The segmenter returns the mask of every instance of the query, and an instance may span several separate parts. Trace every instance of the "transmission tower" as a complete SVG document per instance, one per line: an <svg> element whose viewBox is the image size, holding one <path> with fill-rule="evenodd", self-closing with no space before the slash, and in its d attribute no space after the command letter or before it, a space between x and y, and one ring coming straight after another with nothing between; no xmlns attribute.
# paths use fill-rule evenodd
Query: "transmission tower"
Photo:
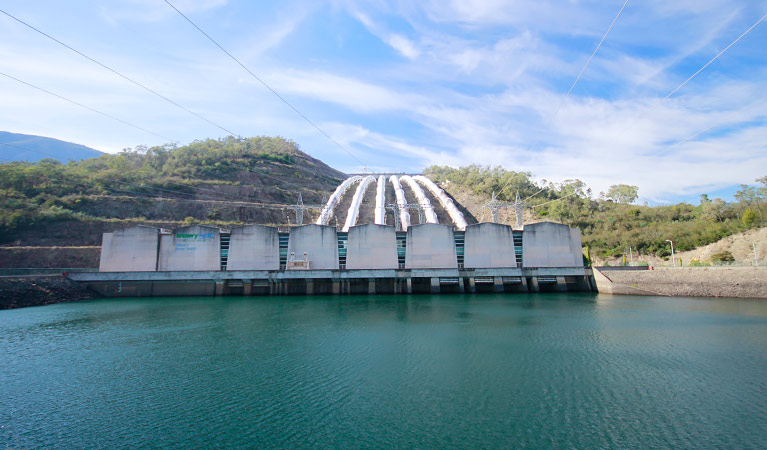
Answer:
<svg viewBox="0 0 767 450"><path fill-rule="evenodd" d="M401 210L400 205L396 203L386 205L386 209L390 210L393 212L395 223L395 231L402 231L400 216L400 212ZM419 224L426 223L424 209L422 205L413 203L408 203L404 205L404 210L417 210L419 214Z"/></svg>
<svg viewBox="0 0 767 450"><path fill-rule="evenodd" d="M524 208L529 206L521 200L517 191L515 202L511 203L506 203L498 201L495 191L493 192L491 201L484 206L491 210L492 222L499 223L499 213L502 208L513 208L515 212L516 220L515 228L519 228L523 226L524 218Z"/></svg>
<svg viewBox="0 0 767 450"><path fill-rule="evenodd" d="M296 225L303 225L303 219L305 211L311 209L319 209L321 210L324 206L325 200L323 199L323 205L310 205L304 204L301 193L298 193L298 199L296 205L289 206L288 209L295 210L296 221Z"/></svg>

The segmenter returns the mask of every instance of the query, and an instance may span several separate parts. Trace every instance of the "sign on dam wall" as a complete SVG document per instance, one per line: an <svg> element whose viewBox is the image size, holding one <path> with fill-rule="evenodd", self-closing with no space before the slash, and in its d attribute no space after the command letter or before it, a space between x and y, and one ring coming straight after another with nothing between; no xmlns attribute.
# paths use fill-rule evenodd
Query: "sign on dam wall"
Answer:
<svg viewBox="0 0 767 450"><path fill-rule="evenodd" d="M218 270L220 265L220 236L221 232L220 228L201 225L195 225L177 229L171 234L162 234L159 251L159 262L158 271L185 271Z"/></svg>

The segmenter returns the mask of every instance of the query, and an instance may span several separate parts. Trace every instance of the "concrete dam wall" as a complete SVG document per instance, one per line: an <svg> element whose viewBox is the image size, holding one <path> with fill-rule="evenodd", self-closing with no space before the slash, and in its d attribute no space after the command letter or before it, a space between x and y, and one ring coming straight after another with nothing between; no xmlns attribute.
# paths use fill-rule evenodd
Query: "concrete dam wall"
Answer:
<svg viewBox="0 0 767 450"><path fill-rule="evenodd" d="M397 231L391 226L372 224L352 226L347 233L325 225L295 226L286 231L259 225L246 225L228 230L202 225L179 228L171 231L148 227L133 227L104 234L99 273L71 273L69 278L85 283L104 295L119 296L244 294L251 295L443 292L533 292L550 290L592 291L591 269L584 268L579 231L561 224L543 223L528 225L522 230L514 230L507 225L484 223L466 226L465 232L448 225L427 223L409 226L406 231Z"/></svg>

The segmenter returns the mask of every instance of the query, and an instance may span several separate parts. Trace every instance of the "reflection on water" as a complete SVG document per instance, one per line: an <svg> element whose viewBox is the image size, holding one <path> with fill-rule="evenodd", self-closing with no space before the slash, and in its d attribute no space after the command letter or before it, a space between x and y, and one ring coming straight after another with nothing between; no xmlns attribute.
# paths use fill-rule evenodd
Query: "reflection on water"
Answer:
<svg viewBox="0 0 767 450"><path fill-rule="evenodd" d="M523 295L123 299L0 311L0 446L16 448L200 448L223 447L309 448L657 448L746 449L767 448L767 301L754 300L541 294Z"/></svg>

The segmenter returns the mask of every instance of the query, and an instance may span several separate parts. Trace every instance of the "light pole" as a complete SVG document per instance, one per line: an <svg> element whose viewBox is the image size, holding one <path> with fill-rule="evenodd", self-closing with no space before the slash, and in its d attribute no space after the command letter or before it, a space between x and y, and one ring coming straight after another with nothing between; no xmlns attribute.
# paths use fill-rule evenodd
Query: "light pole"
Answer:
<svg viewBox="0 0 767 450"><path fill-rule="evenodd" d="M674 251L673 242L672 240L668 240L667 238L666 242L669 242L671 245L671 251L672 267L675 267Z"/></svg>

